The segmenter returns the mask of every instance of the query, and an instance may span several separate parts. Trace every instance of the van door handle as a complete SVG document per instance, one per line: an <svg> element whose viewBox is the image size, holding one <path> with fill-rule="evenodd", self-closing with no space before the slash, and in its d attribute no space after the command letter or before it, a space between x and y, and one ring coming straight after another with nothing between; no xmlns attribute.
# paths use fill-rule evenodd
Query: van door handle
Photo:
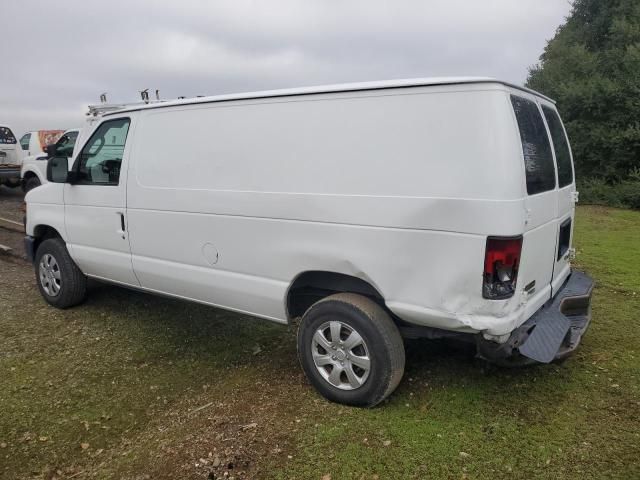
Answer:
<svg viewBox="0 0 640 480"><path fill-rule="evenodd" d="M120 218L120 228L117 233L123 238L121 239L125 239L125 230L126 232L125 223L125 218L123 213L121 212L117 212L117 216L118 214Z"/></svg>

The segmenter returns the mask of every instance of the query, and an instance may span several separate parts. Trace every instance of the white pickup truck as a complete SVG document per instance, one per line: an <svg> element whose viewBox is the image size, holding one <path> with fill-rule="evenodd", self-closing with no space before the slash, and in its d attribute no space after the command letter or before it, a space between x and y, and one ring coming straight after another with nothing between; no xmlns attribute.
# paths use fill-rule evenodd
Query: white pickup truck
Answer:
<svg viewBox="0 0 640 480"><path fill-rule="evenodd" d="M47 160L53 156L72 158L75 145L81 129L71 129L64 132L54 144L45 146L45 153L38 154L25 157L22 163L20 174L23 191L27 192L38 186L47 182L46 175Z"/></svg>
<svg viewBox="0 0 640 480"><path fill-rule="evenodd" d="M75 128L64 131L55 131L57 138L48 137L52 141L41 146L34 144L35 139L43 137L36 132L30 132L21 137L20 142L23 150L27 156L23 160L19 174L23 190L27 192L47 182L46 174L47 162L51 157L67 157L70 163L74 153L75 144L81 144L85 139L86 134L93 130L93 126L100 120L103 114L127 107L139 106L139 103L125 104L104 104L90 105L86 114L85 125L80 128Z"/></svg>

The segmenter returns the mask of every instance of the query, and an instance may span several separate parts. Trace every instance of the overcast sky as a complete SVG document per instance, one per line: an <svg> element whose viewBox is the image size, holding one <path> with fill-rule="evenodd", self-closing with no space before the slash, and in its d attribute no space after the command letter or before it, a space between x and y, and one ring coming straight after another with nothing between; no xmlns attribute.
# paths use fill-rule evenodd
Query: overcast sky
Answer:
<svg viewBox="0 0 640 480"><path fill-rule="evenodd" d="M98 103L100 93L107 91L109 102L139 101L138 90L159 88L162 98L215 94L346 82L434 76L491 76L523 84L528 66L536 62L546 43L570 11L569 0L424 0L420 1L334 0L181 0L165 1L119 0L99 1L89 0L2 0L0 48L0 124L12 125L16 135L35 129L71 128L82 125L87 104Z"/></svg>

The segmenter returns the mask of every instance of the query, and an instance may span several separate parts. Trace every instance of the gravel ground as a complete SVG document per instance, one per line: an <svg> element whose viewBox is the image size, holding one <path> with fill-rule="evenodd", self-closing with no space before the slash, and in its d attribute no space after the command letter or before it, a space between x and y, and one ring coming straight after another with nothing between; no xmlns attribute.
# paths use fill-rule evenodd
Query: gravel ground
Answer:
<svg viewBox="0 0 640 480"><path fill-rule="evenodd" d="M8 188L5 186L0 186L0 216L21 223L23 218L23 212L24 194L20 188Z"/></svg>

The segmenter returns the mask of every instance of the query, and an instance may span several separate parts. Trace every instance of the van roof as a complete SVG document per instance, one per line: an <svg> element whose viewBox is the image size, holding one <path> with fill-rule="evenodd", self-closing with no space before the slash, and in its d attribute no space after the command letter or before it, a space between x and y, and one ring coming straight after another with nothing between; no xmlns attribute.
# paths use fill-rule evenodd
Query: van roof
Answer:
<svg viewBox="0 0 640 480"><path fill-rule="evenodd" d="M104 117L124 112L169 107L174 106L252 99L307 95L323 93L336 93L354 91L365 91L426 86L433 86L467 84L497 83L529 93L554 103L555 101L531 89L489 77L435 77L429 78L404 79L338 84L251 92L199 97L162 102L127 106L115 111L105 112Z"/></svg>

